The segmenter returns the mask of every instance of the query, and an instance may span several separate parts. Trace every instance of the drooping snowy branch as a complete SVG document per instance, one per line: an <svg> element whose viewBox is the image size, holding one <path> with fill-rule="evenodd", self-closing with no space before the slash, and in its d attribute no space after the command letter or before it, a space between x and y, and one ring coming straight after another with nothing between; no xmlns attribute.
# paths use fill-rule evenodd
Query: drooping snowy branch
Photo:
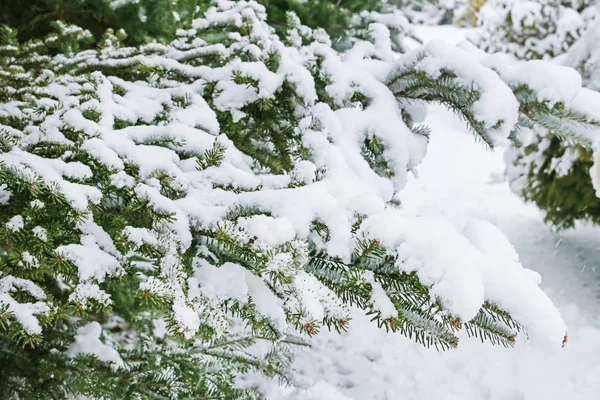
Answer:
<svg viewBox="0 0 600 400"><path fill-rule="evenodd" d="M525 114L537 123L558 113L557 105L575 106L581 85L570 88L530 75L536 64L521 64L493 56L484 58L470 50L435 41L405 54L398 54L398 32L390 36L391 21L375 15L363 15L371 24L346 52L335 51L326 33L304 27L291 15L288 39L280 39L266 22L264 8L256 3L219 1L168 44L151 43L138 47L125 47L117 36L108 34L102 48L56 55L40 54L43 44L27 44L1 75L1 92L8 100L0 106L0 223L0 242L5 282L25 282L36 302L16 300L13 283L0 286L0 301L28 335L43 335L42 324L35 318L54 307L57 315L75 310L84 316L96 311L110 315L122 299L135 293L147 307L139 314L167 322L169 335L182 337L192 344L185 351L206 356L207 346L229 340L233 332L282 344L297 332L313 334L324 326L342 331L349 324L351 304L366 310L380 325L440 348L456 347L458 328L482 329L504 344L513 343L520 323L538 343L560 346L566 327L550 301L513 256L514 252L497 229L475 220L464 232L442 218L408 215L397 205L397 196L426 153L427 138L422 103L440 102L461 115L480 138L490 145L506 144ZM89 352L121 364L99 339L97 325L82 327L70 355ZM526 112L526 102L515 92L524 86L530 98L547 107L538 121ZM262 363L237 351L220 355L262 367ZM498 317L505 329L490 330L481 313ZM572 83L572 71L559 67L552 71ZM39 57L42 70L29 67L30 57ZM502 255L489 247L498 241ZM140 341L149 333L134 332Z"/></svg>

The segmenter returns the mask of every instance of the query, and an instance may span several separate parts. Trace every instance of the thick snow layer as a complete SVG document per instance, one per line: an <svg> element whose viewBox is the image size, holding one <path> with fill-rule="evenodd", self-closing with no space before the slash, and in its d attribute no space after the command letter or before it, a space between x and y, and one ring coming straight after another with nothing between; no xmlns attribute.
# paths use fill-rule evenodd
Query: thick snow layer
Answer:
<svg viewBox="0 0 600 400"><path fill-rule="evenodd" d="M576 231L559 235L543 224L538 210L521 202L501 179L503 169L502 148L492 153L473 143L472 138L459 121L438 108L428 120L438 134L433 136L429 153L420 169L419 180L410 181L402 198L404 208L421 214L444 215L457 227L463 227L480 251L500 260L505 257L542 274L544 292L556 303L569 326L568 341L563 349L550 350L522 340L511 349L481 343L478 339L462 336L458 349L440 353L433 349L427 349L398 334L386 333L368 322L368 318L355 310L349 332L340 336L336 333L324 332L317 336L315 347L299 355L294 367L307 386L308 392L297 392L273 387L268 399L318 398L323 399L395 399L402 392L402 399L413 400L431 399L442 400L490 399L505 400L561 400L567 398L582 400L595 400L600 390L600 305L596 302L600 294L600 251L597 245L600 239L600 230L582 227ZM516 251L504 243L490 247L478 240L477 230L497 229L494 225L499 227L515 245ZM522 277L522 285L538 279L539 275L532 272ZM542 324L546 317L538 315ZM472 216L480 219L473 223Z"/></svg>
<svg viewBox="0 0 600 400"><path fill-rule="evenodd" d="M457 79L467 86L475 87L480 93L480 98L471 106L477 120L482 122L490 135L494 144L508 144L507 139L513 127L517 123L519 104L513 93L503 80L494 72L480 63L474 55L460 48L452 46L446 41L440 40L432 40L423 46L401 56L395 64L394 69L400 71L408 67L412 67L424 73L430 78L438 79L443 71L450 71L456 75ZM503 104L503 107L495 107L499 103Z"/></svg>
<svg viewBox="0 0 600 400"><path fill-rule="evenodd" d="M505 82L509 83L511 86L516 87L520 84L525 84L535 92L540 99L549 101L551 103L561 102L568 103L576 96L581 89L582 83L580 75L573 69L539 60L521 61L515 62L513 57L502 53L498 53L482 59L482 63L498 72Z"/></svg>
<svg viewBox="0 0 600 400"><path fill-rule="evenodd" d="M264 316L268 318L280 329L284 331L287 326L286 318L282 305L282 301L274 295L266 285L264 281L240 265L232 263L226 263L219 267L212 266L204 260L200 260L201 266L196 270L195 281L189 285L199 285L199 291L208 298L214 301L232 299L245 303L249 297L252 299L258 311Z"/></svg>
<svg viewBox="0 0 600 400"><path fill-rule="evenodd" d="M470 35L470 39L490 53L503 52L513 54L522 59L549 59L564 52L579 36L584 26L584 18L574 8L582 7L582 2L578 1L536 0L489 0L481 8L479 15L478 28Z"/></svg>
<svg viewBox="0 0 600 400"><path fill-rule="evenodd" d="M45 93L61 102L56 112L27 127L18 146L0 155L0 162L29 180L35 176L56 187L77 210L86 211L92 203L107 202L104 192L88 184L93 171L81 162L44 158L23 150L47 139L68 143L65 127L81 133L85 152L110 169L112 184L127 189L154 212L172 216L156 223L153 233L129 226L122 233L135 249L146 244L163 247L160 257L144 267L161 273L141 280L140 290L173 299L173 317L186 337L191 337L209 316L199 298L208 296L223 301L229 296L243 303L249 296L259 312L276 321L283 321L281 306L268 296L278 278L290 286L278 291L288 312L305 312L302 323L333 317L345 320L348 312L341 299L303 269L309 245L348 262L361 235L380 241L391 256L398 256L400 269L416 272L452 315L468 321L475 316L486 299L519 314L531 337L560 348L566 325L534 281L516 285L515 294L507 286L530 274L515 260L494 261L464 235L463 226L442 215L425 215L387 205L405 186L425 155L427 139L405 125L406 111L412 113L416 106L400 104L387 84L392 69L416 68L435 80L445 71L463 85L476 87L479 97L469 106L488 144L504 144L518 119L518 103L511 90L494 71L483 65L477 55L439 40L398 56L391 51L390 22L380 21L369 29L373 41L359 41L347 53L336 53L325 38L300 47L285 47L258 18L264 8L254 3L224 1L192 24L199 29L218 22L252 22L252 43L242 36L228 47L211 48L201 41L176 45L149 44L141 56L130 49L84 51L64 62L97 67L109 67L134 62L163 67L198 79L185 84L129 82L94 71L85 81L66 75L49 86ZM292 174L270 174L242 152L243 142L227 139L225 125L220 136L216 111L229 112L234 121L245 116L245 106L260 99L271 100L288 78L302 96L294 118L296 145L310 154L307 160L295 162ZM82 224L82 243L70 243L55 250L78 268L78 283L68 299L85 307L88 299L108 306L111 296L100 287L106 279L124 274L120 265L127 255L118 253L109 235L92 222ZM185 273L180 255L194 244L193 237L201 230L235 239L236 245L256 248L265 266L244 265L265 281L262 285L231 265L208 270L215 279L211 286L228 290L207 290L206 279L193 279ZM387 318L395 315L392 300L376 282L371 282L370 304ZM207 51L223 55L227 63L214 68L185 62L192 53ZM281 61L275 73L258 61L244 62L233 56L240 48L253 54L253 59L264 59L275 48ZM310 72L316 59L327 84L322 88L336 104L316 102L317 86ZM224 220L225 214L238 209L259 209L262 215ZM221 163L205 163L205 153L222 148ZM327 240L317 236L313 228L315 220L327 227ZM27 111L11 104L0 107L8 115ZM278 142L257 137L257 144L270 150ZM75 95L84 89L98 94L89 99ZM16 219L8 227L33 229ZM24 255L29 267L35 267L36 260ZM92 109L99 115L95 118L84 117ZM222 332L226 326L219 321L214 329ZM252 84L241 83L236 76L252 80ZM206 82L215 82L215 91L208 90ZM45 102L49 106L58 101L48 97ZM368 148L381 145L381 154ZM535 308L547 318L536 318ZM210 248L210 235L202 239ZM169 118L160 113L170 108ZM183 97L187 106L178 104Z"/></svg>
<svg viewBox="0 0 600 400"><path fill-rule="evenodd" d="M299 380L305 383L306 391L278 388L261 381L261 386L270 388L268 399L352 399L463 400L467 399L528 400L597 399L600 391L600 268L599 229L581 226L575 231L558 234L543 224L539 211L531 205L526 205L512 193L502 178L504 167L501 148L492 152L475 143L461 122L438 107L431 110L427 121L434 131L426 159L420 167L418 180L411 179L401 195L403 208L407 214L434 217L444 216L453 228L466 234L471 244L491 260L504 263L503 268L510 269L510 263L520 263L530 270L522 269L521 285L536 284L541 277L543 290L558 306L561 314L569 326L568 341L562 349L550 350L518 337L516 347L511 349L481 343L478 339L462 335L458 349L440 353L433 349L426 349L399 334L388 333L367 322L368 318L355 310L349 332L340 336L336 333L323 332L317 335L314 347L301 353L294 364ZM436 29L428 27L418 31L427 39L438 34L446 40L460 41L463 32L446 27ZM534 315L519 317L539 319L539 328L556 316ZM508 236L515 249L502 236L501 232ZM520 294L518 286L513 293L516 300Z"/></svg>
<svg viewBox="0 0 600 400"><path fill-rule="evenodd" d="M241 45L258 59L269 54L267 48L277 48L282 61L276 74L259 62L242 63L235 58L219 68L186 64L184 52L173 46L148 44L169 54L113 58L82 52L76 56L87 65L113 65L143 59L144 65L161 66L199 78L193 83L162 87L146 82L125 82L94 71L84 83L69 76L46 91L66 104L38 125L32 124L19 145L0 155L0 161L28 180L37 174L46 184L53 184L77 210L87 210L91 204L109 200L96 187L85 184L93 173L87 165L62 159L46 159L23 150L48 138L61 142L70 142L61 132L67 128L80 132L86 140L82 147L90 156L110 168L113 183L127 189L156 213L170 214L151 231L130 227L122 231L133 247L158 243L160 256L144 267L157 270L157 276L141 276L140 290L172 299L172 318L185 338L191 338L204 323L214 328L217 336L227 330L227 316L212 304L231 299L244 303L251 300L259 314L274 321L274 326L283 330L287 327L283 310L300 315L300 325L329 318L346 321L351 312L334 292L305 270L310 242L318 249L347 262L360 235L381 242L390 256L398 256L398 268L416 273L453 315L467 321L475 316L484 300L490 300L518 316L532 342L559 348L567 327L539 286L539 276L522 267L500 231L485 221L486 215L471 215L478 206L453 200L439 207L439 196L419 190L410 175L425 156L426 136L416 134L406 125L394 95L384 82L394 64L384 24L375 25L370 31L375 37L373 43L361 42L341 56L320 40L301 48L285 47L273 37L265 25L253 24L252 37L270 46ZM215 112L197 94L209 80L217 84L211 103L220 111L230 112L234 121L244 116L244 106L259 99L271 99L289 75L307 103L298 105L297 144L310 151L310 159L296 164L292 174L275 175L261 170L224 135L219 136ZM504 142L517 119L517 104L512 92L495 73L469 52L437 41L397 58L397 67L415 66L434 79L448 67L463 84L475 85L481 93L471 110L490 133L495 144ZM81 222L82 241L61 246L55 252L78 268L78 283L68 300L84 307L88 300L107 305L111 302L109 294L99 286L106 280L123 274L122 262L129 255L118 252L110 236L91 220ZM216 267L209 264L211 235L192 240L201 229L256 251L261 260L242 266L230 263ZM195 27L209 26L211 20L242 22L256 17L247 2L222 2L223 12L207 11L207 20L196 20ZM365 273L364 280L371 284L370 304L386 318L396 314L394 304L373 276ZM337 104L315 103L315 83L309 72L313 58L319 58L320 69L328 77L324 89ZM205 247L207 258L197 264L196 276L187 275L182 253L199 244ZM225 213L249 206L260 210L265 215L224 221ZM440 181L447 193L454 193L464 176L434 176L424 183ZM365 141L382 144L381 167L373 167L364 153L370 151ZM12 310L29 304L12 304L13 286L0 286L0 304L9 303ZM221 165L209 164L202 153L219 148L223 150ZM88 101L68 93L91 88L93 83L97 97ZM18 216L8 226L15 231L35 228ZM101 346L96 325L78 335L93 338L94 347ZM327 227L327 240L317 237L312 227L315 220ZM156 126L149 123L165 108L176 110ZM149 124L114 128L117 119L132 123L143 121ZM236 71L255 82L251 85L235 82ZM386 205L394 196L405 203L401 209ZM45 310L25 310L17 318L36 316ZM86 109L99 112L99 120L84 118ZM188 107L180 107L175 99L187 93ZM22 258L32 269L37 260L24 253ZM489 248L492 241L502 242L502 252ZM353 99L358 92L368 100L358 105ZM448 133L448 126L435 126L436 132ZM450 172L452 162L435 167ZM129 163L136 167L128 178L126 168ZM9 105L1 107L7 113L17 112ZM190 47L189 52L208 50L204 47ZM260 143L269 149L277 142ZM469 167L481 168L469 158ZM412 190L398 193L410 183ZM164 190L178 193L169 197ZM518 340L527 342L525 333Z"/></svg>
<svg viewBox="0 0 600 400"><path fill-rule="evenodd" d="M94 321L82 327L78 328L75 337L75 341L68 349L67 354L71 357L75 357L80 354L93 355L97 357L101 361L111 363L113 367L119 367L123 366L123 361L116 350L111 346L104 343L99 339L102 333L102 328L99 323Z"/></svg>

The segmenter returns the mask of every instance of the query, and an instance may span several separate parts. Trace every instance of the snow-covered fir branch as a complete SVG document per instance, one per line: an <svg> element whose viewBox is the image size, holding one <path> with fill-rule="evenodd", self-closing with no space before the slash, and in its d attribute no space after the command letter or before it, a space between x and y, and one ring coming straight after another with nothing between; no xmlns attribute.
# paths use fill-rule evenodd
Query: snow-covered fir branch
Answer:
<svg viewBox="0 0 600 400"><path fill-rule="evenodd" d="M428 130L422 125L427 103L441 103L465 119L477 138L492 147L516 140L519 131L553 124L578 137L594 136L600 112L583 99L593 95L581 88L580 76L571 69L483 54L466 43L456 47L438 40L403 54L403 41L410 32L402 14L363 14L355 20L348 50L336 51L326 31L304 27L295 15L289 13L287 37L281 39L267 23L264 7L252 1L219 1L177 32L177 39L165 45L154 41L134 48L124 45L125 32L107 31L97 49L81 50L90 33L61 23L58 33L44 40L20 44L8 27L4 30L0 68L0 291L0 323L3 351L48 381L32 380L15 368L2 388L8 396L26 397L44 383L54 394L146 398L152 393L161 398L258 396L256 389L236 386L235 375L253 370L285 380L291 349L322 329L344 330L351 322L350 306L362 308L382 327L414 338L418 343L443 349L459 346L458 329L507 345L526 338L542 345L559 347L567 329L559 313L539 287L539 276L522 267L512 246L498 229L488 222L473 220L460 231L442 217L408 215L398 205L398 195L427 152ZM41 365L31 364L40 352L46 357Z"/></svg>

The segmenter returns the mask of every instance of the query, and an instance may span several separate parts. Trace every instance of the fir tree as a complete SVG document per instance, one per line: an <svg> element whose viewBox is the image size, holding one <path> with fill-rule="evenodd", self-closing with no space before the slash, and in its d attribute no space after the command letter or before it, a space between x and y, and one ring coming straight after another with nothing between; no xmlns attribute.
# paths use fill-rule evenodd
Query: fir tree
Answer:
<svg viewBox="0 0 600 400"><path fill-rule="evenodd" d="M545 220L560 229L572 228L578 220L600 223L600 200L597 196L592 180L595 173L592 145L597 141L593 137L580 140L573 138L562 140L556 136L561 131L536 130L531 138L527 138L525 147L510 150L507 155L507 174L513 190L527 200L535 203L544 213ZM574 68L580 72L583 79L583 85L593 90L600 88L600 75L597 74L596 59L598 31L593 22L599 14L597 6L590 6L582 12L580 18L588 28L577 42L561 58L559 62ZM582 7L585 3L574 2L570 5ZM596 100L590 98L589 102L592 106Z"/></svg>
<svg viewBox="0 0 600 400"><path fill-rule="evenodd" d="M532 1L510 0L489 0L481 8L479 14L479 28L471 39L478 47L489 53L499 52L510 53L521 59L550 59L564 53L580 36L584 27L584 22L578 12L594 2L587 0L578 1L566 0L540 0Z"/></svg>
<svg viewBox="0 0 600 400"><path fill-rule="evenodd" d="M352 22L354 16L363 12L380 11L386 8L385 3L378 0L340 0L336 1L328 0L264 0L259 2L264 4L266 8L270 25L275 28L278 33L285 35L287 27L286 18L287 12L293 12L308 26L312 28L324 28L330 36L337 39L345 35Z"/></svg>
<svg viewBox="0 0 600 400"><path fill-rule="evenodd" d="M559 347L566 328L557 310L511 254L504 260L491 250L485 239L506 240L491 224L474 221L461 233L441 218L403 214L397 195L425 154L429 130L421 123L427 102L442 103L463 118L479 140L492 147L518 137L518 130L558 124L575 136L597 123L580 107L547 97L527 74L513 75L527 66L436 41L401 55L403 32L377 12L360 13L346 33L348 50L336 52L326 31L303 26L295 14L287 14L286 37L279 37L267 22L266 8L252 1L220 1L170 33L175 40L128 46L125 31L106 30L97 48L87 49L92 33L61 22L47 38L20 43L16 31L3 27L0 50L0 298L0 396L23 398L85 396L91 398L260 398L258 389L241 385L237 377L253 370L294 385L288 370L294 349L322 329L345 330L350 322L350 306L364 310L382 328L403 334L424 345L444 349L459 347L458 331L508 346L525 337Z"/></svg>
<svg viewBox="0 0 600 400"><path fill-rule="evenodd" d="M196 14L206 9L210 4L210 0L53 0L16 0L0 4L0 24L9 25L19 32L19 40L24 41L41 38L53 32L55 21L60 21L68 25L76 25L90 32L97 42L108 28L117 31L123 28L128 34L127 43L137 45L153 40L167 42L174 39L176 30L182 24L189 24Z"/></svg>
<svg viewBox="0 0 600 400"><path fill-rule="evenodd" d="M90 31L97 41L107 29L124 30L128 33L126 44L138 45L151 40L166 42L175 39L176 28L189 24L194 17L208 8L211 0L93 0L89 1L73 0L16 0L12 2L3 2L0 6L0 24L9 25L19 32L19 39L23 41L43 37L53 31L53 25L57 20L70 25L76 25ZM286 34L286 12L294 12L312 28L324 28L334 39L343 36L351 24L352 17L363 11L380 11L386 7L384 2L377 0L264 0L260 1L266 8L270 25L281 35Z"/></svg>

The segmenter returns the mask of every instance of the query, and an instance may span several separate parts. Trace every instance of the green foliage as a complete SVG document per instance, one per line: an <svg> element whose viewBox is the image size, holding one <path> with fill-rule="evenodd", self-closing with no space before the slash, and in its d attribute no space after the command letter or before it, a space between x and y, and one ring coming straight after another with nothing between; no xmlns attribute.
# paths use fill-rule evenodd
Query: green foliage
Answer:
<svg viewBox="0 0 600 400"><path fill-rule="evenodd" d="M338 260L332 260L323 253L315 252L311 255L307 271L312 272L324 282L342 298L349 303L366 309L370 309L372 284L381 284L399 312L396 318L383 318L380 312L372 308L367 312L377 324L387 330L400 333L427 347L433 346L438 350L458 347L459 341L455 332L463 326L458 320L446 314L441 303L429 295L429 288L421 284L415 273L399 272L396 259L388 254L377 240L358 240L351 264L346 264ZM493 342L508 346L515 342L516 330L520 329L519 325L503 311L488 304L475 319L464 325L469 336L480 336ZM339 330L345 329L345 323L334 327Z"/></svg>
<svg viewBox="0 0 600 400"><path fill-rule="evenodd" d="M535 2L525 3L518 0L488 0L479 10L478 30L472 39L477 46L489 53L501 52L510 53L521 59L550 59L564 53L580 36L585 27L583 19L578 14L586 7L595 3L588 0L574 2L570 0L542 0Z"/></svg>
<svg viewBox="0 0 600 400"><path fill-rule="evenodd" d="M159 275L148 266L161 264L172 251L180 250L181 268L190 270L196 246L187 255L176 242L169 242L165 227L175 220L172 213L152 207L133 187L121 186L111 181L114 168L86 150L86 144L94 134L67 124L61 130L64 141L42 140L23 147L36 160L52 160L89 167L90 174L84 177L69 177L62 183L49 183L29 169L0 163L0 188L10 190L9 201L0 203L0 255L2 287L9 290L12 301L33 305L43 335L5 307L0 315L0 359L3 382L0 386L0 398L36 398L41 393L52 398L82 395L92 398L257 398L261 395L254 389L241 389L235 386L235 375L252 370L286 381L292 346L305 345L304 341L289 334L284 338L254 307L251 300L212 305L203 303L214 319L229 317L245 321L247 328L237 333L218 334L213 326L202 324L193 340L180 330L172 316L173 299L139 288L142 280ZM68 110L56 95L46 92L48 83L71 85L80 104L98 102L100 87L106 87L117 96L125 96L133 91L124 80L112 86L98 71L107 70L125 78L194 81L192 77L139 63L116 66L108 62L95 68L81 61L71 62L49 56L55 51L68 56L76 55L91 36L85 31L58 24L58 33L41 41L19 44L14 30L3 29L3 51L0 90L7 102L19 100L24 114L2 118L1 147L7 153L22 143L14 133L28 125L36 127L52 115L61 116ZM90 220L116 247L110 253L122 255L120 270L113 276L90 282L96 294L89 298L79 294L78 289L87 290L76 260L57 250L80 242ZM125 365L117 370L112 364L87 355L67 356L77 330L91 321L101 322L105 338L118 350ZM141 139L139 145L174 149L180 157L195 160L199 170L221 165L226 148L217 141L202 153L186 147L181 139L162 136ZM172 112L197 106L197 95L170 96L150 120L115 120L114 129L144 125L159 127L169 122ZM86 210L74 206L71 198L65 197L64 187L68 183L95 187L105 200L91 203ZM150 177L158 182L161 195L168 199L179 199L185 194L169 171L156 170ZM278 112L260 102L255 109L248 109L249 117L261 121L262 115L276 116L288 109L283 105ZM124 36L108 31L98 52L113 51L120 46ZM98 124L106 114L102 108L83 108L80 118ZM131 241L131 229L147 232L154 239L141 243ZM124 168L133 179L142 180L140 166L134 160ZM167 320L166 332L157 338L152 322ZM263 343L269 350L264 354L246 352L247 348ZM9 223L15 215L25 222L24 228ZM205 54L187 60L192 63L211 57ZM226 262L237 259L234 255L221 255ZM270 136L270 125L263 128L265 138ZM194 240L197 245L205 237L199 234ZM245 78L240 74L236 79L241 85ZM273 161L269 164L275 169L282 168ZM205 231L206 239L216 232ZM44 72L31 66L48 68ZM55 78L62 73L64 82ZM236 131L242 124L229 127ZM279 155L264 159L286 158Z"/></svg>
<svg viewBox="0 0 600 400"><path fill-rule="evenodd" d="M118 31L122 29L128 33L127 43L137 45L153 40L167 42L175 38L175 29L188 25L193 18L208 8L211 0L143 0L139 1L127 0L93 0L89 1L75 0L16 0L9 2L3 2L0 6L0 24L10 25L18 30L20 41L41 38L52 32L52 24L58 20L79 26L90 31L97 40L102 36L107 29ZM311 28L323 28L333 37L342 37L351 24L352 16L364 10L377 11L382 9L384 3L374 0L363 1L357 0L343 0L339 1L323 0L264 0L260 2L266 6L269 24L274 27L279 34L286 34L286 13L294 12Z"/></svg>
<svg viewBox="0 0 600 400"><path fill-rule="evenodd" d="M51 33L53 24L58 21L79 26L91 32L98 41L107 29L118 31L122 29L128 32L128 44L141 44L150 40L169 41L175 38L175 30L190 23L197 13L206 9L211 2L208 0L84 0L14 0L0 4L0 25L5 24L16 28L19 32L20 41L42 38Z"/></svg>
<svg viewBox="0 0 600 400"><path fill-rule="evenodd" d="M579 111L570 108L561 102L554 104L550 104L546 101L540 101L534 93L525 85L518 85L512 89L520 105L519 112L519 129L540 130L544 130L549 132L561 139L567 139L571 142L578 143L586 148L591 145L589 137L591 133L600 128L600 122Z"/></svg>
<svg viewBox="0 0 600 400"><path fill-rule="evenodd" d="M215 142L212 148L206 151L198 157L198 169L203 170L209 167L214 166L219 166L224 158L224 154L226 149L223 145L216 141Z"/></svg>
<svg viewBox="0 0 600 400"><path fill-rule="evenodd" d="M576 221L588 221L596 224L600 222L600 200L596 197L590 176L590 169L593 164L590 137L592 132L599 129L599 121L591 121L583 115L560 104L541 104L525 86L512 88L521 105L520 124L533 139L523 148L511 150L508 157L508 176L514 191L526 200L535 203L544 213L545 221L560 229L574 228ZM539 23L511 32L508 45L519 58L532 59L552 57L567 52L566 59L570 59L570 48L578 48L586 60L594 58L585 53L586 43L583 38L576 41L585 30L593 28L594 3L587 1L546 1L541 4L545 23ZM564 38L556 32L559 15L569 15L576 23ZM506 17L506 25L499 28L496 34L492 34L486 39L482 36L477 44L484 48L506 29L510 30L510 12ZM573 65L584 77L584 85L590 87L594 85L584 70L584 65L574 61ZM554 48L534 46L538 44L557 42L562 45ZM490 0L488 4L490 8L507 1ZM484 31L490 22L484 14L482 22ZM518 130L514 136L519 146ZM573 58L581 57L577 52ZM592 15L586 17L586 12Z"/></svg>
<svg viewBox="0 0 600 400"><path fill-rule="evenodd" d="M430 77L423 71L413 70L409 69L394 76L394 91L398 97L418 101L440 103L446 106L466 121L468 126L474 133L476 137L484 142L487 146L494 147L493 139L488 135L487 130L483 122L478 119L472 108L475 102L479 100L481 94L468 85L463 85L452 71L444 71L439 78L434 79ZM425 58L427 54L421 54L417 62Z"/></svg>
<svg viewBox="0 0 600 400"><path fill-rule="evenodd" d="M369 216L344 210L317 211L321 198L325 204L333 195L322 190L335 174L328 175L329 158L318 152L339 145L342 123L337 114L369 121L331 155L356 150L353 167L385 188L379 200L390 211L399 206L391 194L402 186L402 178L418 161L419 155L405 155L407 146L422 154L429 130L418 122L417 103L441 102L463 117L480 139L492 145L489 130L472 109L482 93L447 70L438 81L424 74L413 63L384 82L362 70L354 75L323 30L303 26L294 14L287 14L286 40L280 40L266 22L265 8L253 2L225 2L207 11L197 2L167 2L156 10L182 6L180 21L147 16L150 27L139 26L124 12L134 38L117 29L127 24L91 13L99 24L84 25L93 32L58 21L49 37L23 42L12 28L3 27L0 36L0 150L0 374L0 396L21 398L85 396L91 398L260 398L257 388L239 388L235 377L254 371L290 384L289 369L294 347L308 344L304 339L325 328L343 331L349 326L351 305L362 309L382 328L403 334L424 345L444 349L458 347L458 331L510 346L521 326L489 300L472 321L460 321L414 272L405 272L396 246L386 246L361 229ZM360 42L360 62L393 62L407 32L398 12L392 13L394 23L368 26L385 18L367 12L349 20L352 13L378 5L350 2L327 16L328 2L298 2L288 8L319 15L332 34L346 37L344 45ZM249 233L249 220L279 224L282 212L298 213L306 228L276 243ZM521 95L522 112L533 124L561 126L555 118L586 122L587 118ZM369 112L374 109L395 120L400 138L392 137ZM378 291L392 305L384 312L373 295ZM347 256L337 255L333 244L346 246ZM288 6L270 2L271 9L286 10ZM327 218L341 211L342 223ZM63 9L54 7L47 18L52 19ZM122 7L139 7L151 4L143 1ZM91 341L100 352L84 347ZM41 34L25 30L25 38ZM296 204L300 198L313 205Z"/></svg>
<svg viewBox="0 0 600 400"><path fill-rule="evenodd" d="M269 24L274 27L279 34L284 34L286 30L286 14L289 12L294 12L304 24L314 29L319 28L325 29L330 36L337 38L343 37L350 26L352 17L357 14L363 11L380 11L384 6L381 1L373 0L341 0L337 1L327 0L264 0L260 2L265 5L267 10Z"/></svg>
<svg viewBox="0 0 600 400"><path fill-rule="evenodd" d="M574 227L576 221L588 221L595 224L600 224L600 199L596 195L591 181L590 170L593 164L592 153L589 147L585 147L559 137L548 135L537 139L529 145L520 150L515 150L515 155L510 162L509 177L512 182L513 189L525 199L534 203L544 212L545 221L560 229L568 229Z"/></svg>

